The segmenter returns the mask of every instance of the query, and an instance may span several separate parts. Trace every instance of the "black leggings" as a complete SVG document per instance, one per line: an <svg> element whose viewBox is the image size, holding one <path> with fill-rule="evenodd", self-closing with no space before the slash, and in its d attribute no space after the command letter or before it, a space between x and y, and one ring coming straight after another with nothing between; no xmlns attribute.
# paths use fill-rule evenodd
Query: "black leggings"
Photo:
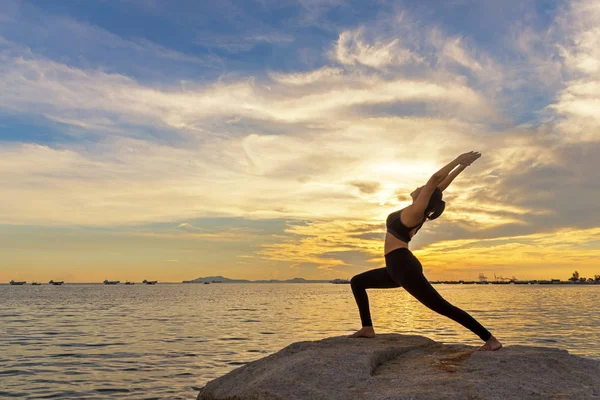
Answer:
<svg viewBox="0 0 600 400"><path fill-rule="evenodd" d="M362 326L372 326L369 304L366 289L371 288L394 288L402 286L409 293L430 309L457 322L473 332L486 342L491 337L491 333L466 312L448 302L432 287L423 274L421 263L408 248L398 248L385 255L386 267L372 270L354 276L351 280L351 287L359 309Z"/></svg>

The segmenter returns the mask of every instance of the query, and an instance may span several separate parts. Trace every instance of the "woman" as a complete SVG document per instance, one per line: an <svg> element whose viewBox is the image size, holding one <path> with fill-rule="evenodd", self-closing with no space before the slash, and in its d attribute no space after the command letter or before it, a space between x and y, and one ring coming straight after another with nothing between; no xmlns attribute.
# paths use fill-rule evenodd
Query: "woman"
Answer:
<svg viewBox="0 0 600 400"><path fill-rule="evenodd" d="M408 248L408 243L425 222L439 217L445 208L445 203L442 199L442 193L459 173L482 155L472 151L461 155L433 175L428 182L411 193L413 203L405 208L390 214L386 222L387 230L384 248L386 267L372 270L354 276L351 280L351 287L358 306L363 328L348 337L366 337L371 338L375 336L371 319L366 288L394 288L402 286L412 295L429 308L459 323L479 336L486 343L478 350L496 350L502 347L501 343L484 327L466 312L454 306L441 297L423 275L421 263Z"/></svg>

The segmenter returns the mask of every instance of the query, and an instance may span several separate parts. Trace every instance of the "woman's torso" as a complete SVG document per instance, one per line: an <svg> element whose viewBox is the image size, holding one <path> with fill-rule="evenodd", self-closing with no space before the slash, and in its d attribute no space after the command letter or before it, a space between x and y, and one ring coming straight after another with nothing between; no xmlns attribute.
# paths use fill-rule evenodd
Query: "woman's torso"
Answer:
<svg viewBox="0 0 600 400"><path fill-rule="evenodd" d="M390 252L396 249L401 248L408 248L408 243L405 241L393 235L388 231L386 233L384 247L384 255L386 255ZM404 227L414 227L408 230L409 237L412 238L416 232L419 230L422 224L420 223L416 226L413 224L407 222L407 219L410 219L411 215L407 217L407 213L404 212L408 207L398 211L400 214L399 218ZM421 222L424 223L425 219Z"/></svg>

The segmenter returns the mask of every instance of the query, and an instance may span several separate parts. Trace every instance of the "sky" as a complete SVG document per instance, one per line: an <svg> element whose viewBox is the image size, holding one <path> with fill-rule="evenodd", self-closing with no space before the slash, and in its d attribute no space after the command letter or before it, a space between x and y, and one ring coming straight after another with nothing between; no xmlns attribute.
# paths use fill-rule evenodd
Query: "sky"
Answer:
<svg viewBox="0 0 600 400"><path fill-rule="evenodd" d="M440 218L427 222L409 244L429 279L477 279L478 273L522 279L568 279L575 269L588 278L600 271L600 1L429 1L260 0L211 2L142 0L36 1L2 0L0 15L0 280L91 282L153 279L170 282L219 275L234 279L345 278L384 265L385 216L413 202L409 194L462 152L479 151L483 156L461 173L444 193L446 210Z"/></svg>

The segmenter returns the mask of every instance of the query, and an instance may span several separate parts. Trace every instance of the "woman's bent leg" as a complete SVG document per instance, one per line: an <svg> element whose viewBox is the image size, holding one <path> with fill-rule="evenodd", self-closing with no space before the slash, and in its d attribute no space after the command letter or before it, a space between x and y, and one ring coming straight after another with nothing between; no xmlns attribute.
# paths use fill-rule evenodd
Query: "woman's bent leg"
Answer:
<svg viewBox="0 0 600 400"><path fill-rule="evenodd" d="M371 288L395 288L401 286L394 282L387 272L386 268L380 268L364 272L355 276L351 280L351 287L359 310L362 326L372 326L372 322L370 313L368 297L367 294L366 289Z"/></svg>

